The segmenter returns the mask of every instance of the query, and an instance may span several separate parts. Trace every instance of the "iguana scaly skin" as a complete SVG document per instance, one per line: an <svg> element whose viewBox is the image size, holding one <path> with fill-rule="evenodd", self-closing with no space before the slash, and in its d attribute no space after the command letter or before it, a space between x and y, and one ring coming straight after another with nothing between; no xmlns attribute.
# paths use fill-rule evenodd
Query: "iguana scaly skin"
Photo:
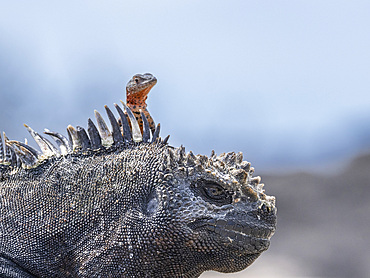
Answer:
<svg viewBox="0 0 370 278"><path fill-rule="evenodd" d="M143 113L143 132L129 108L125 108L132 130L122 109L116 104L117 111L122 120L123 135L111 110L105 106L112 128L108 129L100 114L96 111L97 126L89 119L87 132L81 127L68 127L69 140L57 132L44 131L57 142L58 148L27 126L28 130L41 148L40 152L21 142L9 140L4 134L0 141L0 277L197 277L204 271L236 272L246 268L268 247L276 226L275 199L264 194L259 177L252 177L253 170L249 162L243 161L241 153L213 154L209 157L185 152L184 147L174 148L158 137L159 125L151 137L147 120Z"/></svg>

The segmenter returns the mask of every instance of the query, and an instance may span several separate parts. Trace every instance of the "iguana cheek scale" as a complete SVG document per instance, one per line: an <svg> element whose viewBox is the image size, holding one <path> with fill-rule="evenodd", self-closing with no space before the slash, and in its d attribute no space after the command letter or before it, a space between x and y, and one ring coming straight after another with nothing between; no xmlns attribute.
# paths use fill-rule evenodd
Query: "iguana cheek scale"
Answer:
<svg viewBox="0 0 370 278"><path fill-rule="evenodd" d="M241 153L225 153L217 156L213 151L209 157L186 152L183 146L177 148L167 145L168 137L164 140L159 137L160 124L152 131L144 110L140 112L141 126L129 107L114 104L121 122L119 124L110 108L104 106L111 126L106 124L99 112L95 111L96 124L89 118L87 131L81 127L67 126L68 138L57 132L45 131L55 142L57 146L25 124L27 129L40 147L39 151L22 142L8 139L5 133L0 138L0 277L197 277L207 270L226 272L240 271L250 265L268 247L276 226L276 214L275 199L265 194L259 177L252 177L253 169L249 162L244 161ZM149 88L139 98L145 99Z"/></svg>

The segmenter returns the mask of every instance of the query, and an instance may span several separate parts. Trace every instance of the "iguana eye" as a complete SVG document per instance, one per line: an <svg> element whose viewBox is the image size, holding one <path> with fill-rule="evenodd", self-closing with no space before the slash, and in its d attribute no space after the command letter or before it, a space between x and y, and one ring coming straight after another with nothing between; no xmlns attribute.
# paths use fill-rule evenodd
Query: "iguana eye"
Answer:
<svg viewBox="0 0 370 278"><path fill-rule="evenodd" d="M221 200L227 197L227 195L224 189L219 185L215 183L208 183L202 187L205 194L208 197L217 200Z"/></svg>
<svg viewBox="0 0 370 278"><path fill-rule="evenodd" d="M193 190L199 195L206 201L217 205L222 205L229 204L232 202L232 198L230 194L220 185L212 181L200 180L197 181L197 182L192 185Z"/></svg>

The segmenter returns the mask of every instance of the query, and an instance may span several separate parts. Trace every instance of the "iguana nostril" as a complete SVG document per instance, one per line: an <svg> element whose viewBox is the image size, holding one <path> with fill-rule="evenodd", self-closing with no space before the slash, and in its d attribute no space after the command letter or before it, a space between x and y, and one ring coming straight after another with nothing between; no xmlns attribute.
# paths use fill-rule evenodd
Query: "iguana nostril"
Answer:
<svg viewBox="0 0 370 278"><path fill-rule="evenodd" d="M268 213L269 211L269 207L266 206L266 204L263 204L261 207L261 208L264 213Z"/></svg>

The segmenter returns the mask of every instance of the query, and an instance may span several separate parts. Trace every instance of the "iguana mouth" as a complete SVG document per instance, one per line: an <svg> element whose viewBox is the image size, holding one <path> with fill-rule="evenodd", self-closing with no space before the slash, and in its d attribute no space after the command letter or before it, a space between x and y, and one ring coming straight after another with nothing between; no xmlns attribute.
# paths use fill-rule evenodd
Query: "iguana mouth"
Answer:
<svg viewBox="0 0 370 278"><path fill-rule="evenodd" d="M219 219L217 220L213 219L207 220L201 219L188 224L189 228L190 228L194 231L203 231L211 234L216 235L224 239L223 242L227 245L235 245L242 249L251 253L260 252L267 250L270 244L270 239L274 233L275 229L261 226L257 227L250 226L240 222L229 220Z"/></svg>

